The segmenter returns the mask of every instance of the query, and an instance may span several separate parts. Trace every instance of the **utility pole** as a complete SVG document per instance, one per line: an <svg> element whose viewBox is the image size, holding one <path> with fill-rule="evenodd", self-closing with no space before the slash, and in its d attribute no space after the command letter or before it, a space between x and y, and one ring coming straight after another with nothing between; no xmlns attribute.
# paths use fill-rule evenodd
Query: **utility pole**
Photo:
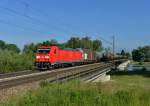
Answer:
<svg viewBox="0 0 150 106"><path fill-rule="evenodd" d="M113 34L112 38L112 42L108 41L101 37L99 38L104 41L110 45L112 46L112 59L113 65L115 63L114 58L115 60L115 36Z"/></svg>
<svg viewBox="0 0 150 106"><path fill-rule="evenodd" d="M113 52L113 63L116 63L114 62L115 56L115 36L113 34L113 46L112 44L113 48L112 46Z"/></svg>

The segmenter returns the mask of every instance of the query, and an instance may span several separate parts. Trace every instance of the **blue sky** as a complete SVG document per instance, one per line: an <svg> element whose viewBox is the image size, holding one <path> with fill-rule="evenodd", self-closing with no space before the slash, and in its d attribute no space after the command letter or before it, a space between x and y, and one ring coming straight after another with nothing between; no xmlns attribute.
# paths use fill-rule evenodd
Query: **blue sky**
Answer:
<svg viewBox="0 0 150 106"><path fill-rule="evenodd" d="M67 40L72 36L76 36L80 37L85 36L89 36L93 39L100 39L101 37L109 41L112 41L112 36L115 35L116 49L118 51L123 48L124 49L130 51L134 48L136 48L139 46L150 45L150 5L149 7L150 1L148 0L1 0L0 3L0 39L5 41L9 43L13 43L17 44L21 49L24 44L35 42L40 42L46 40L55 39L59 41L59 42L63 42ZM105 47L111 46L103 41Z"/></svg>

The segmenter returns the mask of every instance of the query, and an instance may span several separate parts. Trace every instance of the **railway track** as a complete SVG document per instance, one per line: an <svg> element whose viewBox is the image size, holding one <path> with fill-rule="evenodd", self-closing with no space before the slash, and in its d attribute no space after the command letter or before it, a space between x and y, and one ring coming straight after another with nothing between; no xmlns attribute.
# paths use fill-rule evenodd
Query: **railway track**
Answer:
<svg viewBox="0 0 150 106"><path fill-rule="evenodd" d="M34 73L38 73L39 71L26 70L26 71L13 72L9 73L0 74L0 79L11 77L13 77L17 76L30 74Z"/></svg>
<svg viewBox="0 0 150 106"><path fill-rule="evenodd" d="M113 65L112 64L108 64L106 65L101 65L100 67L92 68L94 69L89 69L81 71L77 71L74 73L73 74L71 73L69 74L68 72L66 75L59 78L58 79L50 80L50 82L57 82L55 81L59 82L62 82L74 79L79 78L79 79L83 77L88 76L91 74L91 75L95 73L99 72L99 74L107 71L103 69L105 69L108 68L106 69L113 67Z"/></svg>
<svg viewBox="0 0 150 106"><path fill-rule="evenodd" d="M21 71L8 73L1 73L0 75L0 79L8 78L9 77L14 77L23 75L27 75L35 73L39 73L43 71L36 70L32 71L34 70L27 70L25 71ZM51 69L49 70L45 70L48 71L53 71L55 69ZM65 67L61 69L67 68Z"/></svg>
<svg viewBox="0 0 150 106"><path fill-rule="evenodd" d="M80 66L66 68L60 69L55 69L50 71L40 72L26 73L22 75L18 74L14 74L14 76L12 75L5 75L10 77L4 77L0 79L0 89L8 88L19 85L26 83L30 83L36 81L45 80L49 80L51 82L60 81L60 82L73 79L84 76L84 75L91 74L99 70L99 71L106 68L114 66L111 64L113 63L94 63L96 64L91 64Z"/></svg>
<svg viewBox="0 0 150 106"><path fill-rule="evenodd" d="M25 71L14 72L8 73L0 73L0 79L11 77L15 77L18 76L31 74L36 73L40 73L42 71L34 70L35 71L31 70L27 70ZM126 59L121 59L123 60L120 59L119 61L126 61ZM115 60L116 63L118 60ZM53 71L51 70L46 70L49 71ZM112 62L111 60L110 64ZM66 68L66 67L65 66L65 68Z"/></svg>
<svg viewBox="0 0 150 106"><path fill-rule="evenodd" d="M2 79L10 77L14 77L23 75L27 75L35 73L39 73L43 71L36 70L32 71L34 70L26 70L24 71L13 72L7 73L0 73L0 79ZM45 70L48 71L52 71L57 69L51 69L49 70ZM62 68L60 69L63 69L68 68L66 67ZM78 66L73 66L76 67ZM83 65L82 64L82 66L83 66Z"/></svg>

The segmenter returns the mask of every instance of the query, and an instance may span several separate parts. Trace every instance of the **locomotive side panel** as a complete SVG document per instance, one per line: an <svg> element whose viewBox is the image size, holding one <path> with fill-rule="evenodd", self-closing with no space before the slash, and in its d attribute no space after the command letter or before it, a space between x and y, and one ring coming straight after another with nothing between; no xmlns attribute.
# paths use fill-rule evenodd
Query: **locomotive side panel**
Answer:
<svg viewBox="0 0 150 106"><path fill-rule="evenodd" d="M82 57L82 53L79 51L65 50L60 50L60 52L59 56L60 62L74 62L81 61Z"/></svg>

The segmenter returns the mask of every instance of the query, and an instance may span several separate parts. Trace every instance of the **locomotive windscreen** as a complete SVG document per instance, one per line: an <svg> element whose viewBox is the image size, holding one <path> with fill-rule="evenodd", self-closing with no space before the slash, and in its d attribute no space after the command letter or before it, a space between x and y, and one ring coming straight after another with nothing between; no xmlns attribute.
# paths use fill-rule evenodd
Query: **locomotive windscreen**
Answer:
<svg viewBox="0 0 150 106"><path fill-rule="evenodd" d="M42 54L47 54L51 51L50 50L49 48L41 48L37 50L37 53Z"/></svg>

